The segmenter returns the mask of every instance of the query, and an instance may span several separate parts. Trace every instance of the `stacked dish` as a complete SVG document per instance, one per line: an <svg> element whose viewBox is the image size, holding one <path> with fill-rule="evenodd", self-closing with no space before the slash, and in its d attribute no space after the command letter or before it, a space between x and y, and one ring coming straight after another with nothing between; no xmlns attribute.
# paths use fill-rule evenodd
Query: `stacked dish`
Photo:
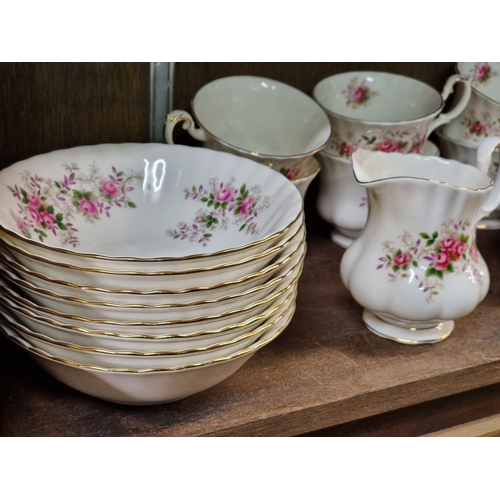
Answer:
<svg viewBox="0 0 500 500"><path fill-rule="evenodd" d="M80 147L41 155L18 163L0 172L0 319L3 333L29 352L40 365L59 380L80 391L107 400L127 404L154 404L177 400L214 386L238 370L255 352L276 338L291 321L306 249L303 204L300 193L283 175L251 160L203 148L156 144L123 144Z"/></svg>

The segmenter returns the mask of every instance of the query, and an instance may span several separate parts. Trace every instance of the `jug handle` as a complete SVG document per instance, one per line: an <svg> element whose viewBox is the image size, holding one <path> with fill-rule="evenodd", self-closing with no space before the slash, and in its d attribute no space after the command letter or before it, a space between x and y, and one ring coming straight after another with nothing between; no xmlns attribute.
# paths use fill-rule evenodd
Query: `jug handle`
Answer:
<svg viewBox="0 0 500 500"><path fill-rule="evenodd" d="M165 139L167 144L174 144L172 134L175 127L178 122L183 122L182 125L183 129L188 131L189 134L195 139L201 141L206 141L207 137L204 131L200 128L196 128L195 123L192 117L188 112L180 110L175 110L168 113L165 123Z"/></svg>
<svg viewBox="0 0 500 500"><path fill-rule="evenodd" d="M476 165L477 169L486 174L488 174L492 159L492 155L500 144L500 137L488 137L481 142L477 150L476 159ZM497 175L494 182L492 191L484 203L481 212L480 219L489 215L500 205L500 175Z"/></svg>
<svg viewBox="0 0 500 500"><path fill-rule="evenodd" d="M464 91L459 101L452 110L446 113L442 113L436 117L427 130L426 139L438 127L449 122L460 114L466 107L470 99L471 93L471 85L469 77L464 75L454 74L448 78L441 94L441 96L444 102L454 90L455 83L464 83Z"/></svg>

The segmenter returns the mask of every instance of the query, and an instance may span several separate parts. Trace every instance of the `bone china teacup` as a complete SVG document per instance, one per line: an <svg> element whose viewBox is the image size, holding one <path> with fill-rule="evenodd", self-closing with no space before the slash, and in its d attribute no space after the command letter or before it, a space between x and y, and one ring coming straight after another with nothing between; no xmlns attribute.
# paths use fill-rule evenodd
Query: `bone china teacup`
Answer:
<svg viewBox="0 0 500 500"><path fill-rule="evenodd" d="M192 102L193 117L186 111L175 110L168 114L166 121L165 136L167 144L173 144L172 132L178 121L196 139L202 141L206 147L249 158L257 162L265 164L286 175L292 170L300 172L302 166L316 153L325 147L331 135L331 127L327 114L312 98L294 87L268 78L253 76L232 76L213 81L198 90ZM195 127L196 120L200 128Z"/></svg>
<svg viewBox="0 0 500 500"><path fill-rule="evenodd" d="M442 127L444 135L467 146L477 147L480 142L486 137L495 136L500 136L500 63L476 62L461 62L457 64L459 71L470 76L472 91L470 99L464 111L456 118Z"/></svg>
<svg viewBox="0 0 500 500"><path fill-rule="evenodd" d="M426 139L435 128L450 121L461 113L468 103L471 92L470 82L468 76L454 75L449 77L441 94L430 86L416 79L391 73L367 71L358 71L333 75L319 82L313 90L313 97L327 112L331 122L333 131L332 138L324 151L329 154L347 158L358 148L388 152L411 153L419 153ZM442 113L447 97L452 93L457 82L461 82L464 90L460 99L450 112Z"/></svg>

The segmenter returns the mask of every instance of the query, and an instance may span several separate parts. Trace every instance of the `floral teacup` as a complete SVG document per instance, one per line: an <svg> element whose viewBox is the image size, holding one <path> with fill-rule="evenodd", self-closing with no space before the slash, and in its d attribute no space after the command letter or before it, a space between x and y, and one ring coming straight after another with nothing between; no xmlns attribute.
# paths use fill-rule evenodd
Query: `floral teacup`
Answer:
<svg viewBox="0 0 500 500"><path fill-rule="evenodd" d="M459 71L466 75L470 75L472 92L469 103L459 116L443 127L443 133L450 138L476 148L483 139L489 136L500 136L500 63L476 62L457 63Z"/></svg>
<svg viewBox="0 0 500 500"><path fill-rule="evenodd" d="M468 76L454 75L449 77L441 94L425 83L405 76L382 72L358 71L333 75L319 82L313 90L313 97L327 112L332 124L333 133L330 141L324 151L329 154L344 158L350 158L351 154L358 148L388 152L419 153L426 139L435 128L449 122L463 111L469 100L471 91ZM458 103L448 113L442 113L447 98L452 93L457 82L461 82L464 90Z"/></svg>
<svg viewBox="0 0 500 500"><path fill-rule="evenodd" d="M267 78L252 76L231 76L210 82L197 92L192 102L193 117L186 111L175 110L168 114L166 121L165 138L168 144L174 144L172 134L175 126L179 121L192 137L203 142L206 147L245 157L266 165L288 176L289 172L298 169L316 153L325 147L331 135L331 126L326 113L312 98L292 86ZM200 128L195 128L195 119L198 124Z"/></svg>
<svg viewBox="0 0 500 500"><path fill-rule="evenodd" d="M366 223L368 215L368 195L365 187L356 182L353 171L351 160L328 154L323 151L317 155L322 167L319 178L319 190L316 202L316 209L321 218L333 226L330 234L332 241L343 248L347 248L360 234ZM432 142L426 141L420 154L428 156L439 156L439 150Z"/></svg>

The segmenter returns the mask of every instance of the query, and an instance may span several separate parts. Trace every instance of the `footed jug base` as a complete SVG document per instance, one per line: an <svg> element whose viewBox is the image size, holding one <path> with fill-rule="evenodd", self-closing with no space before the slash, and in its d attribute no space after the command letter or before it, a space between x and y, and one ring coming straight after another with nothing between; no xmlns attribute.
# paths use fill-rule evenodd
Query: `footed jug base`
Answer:
<svg viewBox="0 0 500 500"><path fill-rule="evenodd" d="M404 344L409 345L417 345L435 343L445 340L452 332L454 328L454 321L451 320L442 322L433 327L417 329L413 328L407 328L391 324L384 321L368 310L364 308L362 319L368 329L377 336Z"/></svg>
<svg viewBox="0 0 500 500"><path fill-rule="evenodd" d="M355 239L347 236L341 233L337 230L336 229L332 229L330 233L330 237L333 242L341 247L345 249L349 247L354 241Z"/></svg>

